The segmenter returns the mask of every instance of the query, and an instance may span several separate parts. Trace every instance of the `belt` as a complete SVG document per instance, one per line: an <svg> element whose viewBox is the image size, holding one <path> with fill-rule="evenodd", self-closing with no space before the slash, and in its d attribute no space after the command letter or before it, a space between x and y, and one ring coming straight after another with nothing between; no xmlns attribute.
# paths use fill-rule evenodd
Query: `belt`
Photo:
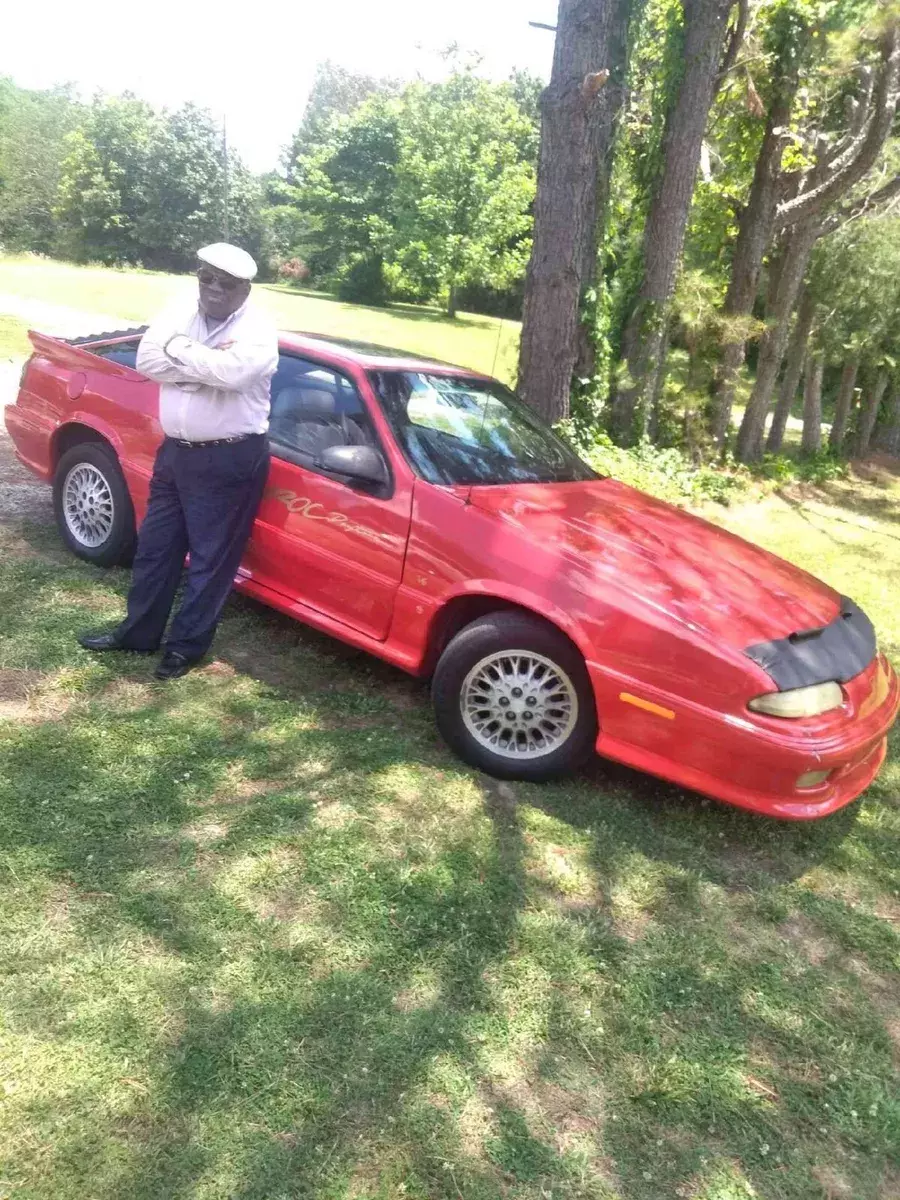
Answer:
<svg viewBox="0 0 900 1200"><path fill-rule="evenodd" d="M246 433L244 434L232 437L200 441L191 441L183 439L173 438L171 440L180 447L189 448L201 448L235 444L243 442L252 437L263 435Z"/></svg>

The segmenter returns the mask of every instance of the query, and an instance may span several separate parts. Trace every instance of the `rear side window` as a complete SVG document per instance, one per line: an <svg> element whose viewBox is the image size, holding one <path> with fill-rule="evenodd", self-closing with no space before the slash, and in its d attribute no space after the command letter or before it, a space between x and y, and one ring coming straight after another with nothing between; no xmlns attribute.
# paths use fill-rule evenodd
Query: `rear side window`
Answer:
<svg viewBox="0 0 900 1200"><path fill-rule="evenodd" d="M107 360L136 370L136 358L138 346L138 341L123 343L100 347L91 352Z"/></svg>

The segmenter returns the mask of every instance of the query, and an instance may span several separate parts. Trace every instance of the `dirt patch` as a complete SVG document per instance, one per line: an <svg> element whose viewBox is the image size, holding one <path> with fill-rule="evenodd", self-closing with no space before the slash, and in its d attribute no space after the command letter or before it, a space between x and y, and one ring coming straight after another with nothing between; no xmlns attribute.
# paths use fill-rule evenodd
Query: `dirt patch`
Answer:
<svg viewBox="0 0 900 1200"><path fill-rule="evenodd" d="M0 703L27 700L30 692L40 683L43 677L40 672L32 670L0 669Z"/></svg>
<svg viewBox="0 0 900 1200"><path fill-rule="evenodd" d="M778 927L778 931L784 939L803 954L812 965L817 966L838 956L840 952L836 944L822 935L812 921L801 914L795 913Z"/></svg>
<svg viewBox="0 0 900 1200"><path fill-rule="evenodd" d="M872 970L865 962L854 956L848 956L842 964L855 975L870 1002L882 1020L885 1031L891 1044L894 1061L900 1066L900 991L896 979Z"/></svg>
<svg viewBox="0 0 900 1200"><path fill-rule="evenodd" d="M30 713L30 698L32 691L36 688L43 678L40 672L29 670L0 669L0 720L20 720L27 719Z"/></svg>
<svg viewBox="0 0 900 1200"><path fill-rule="evenodd" d="M823 1190L823 1200L853 1200L854 1194L853 1185L843 1173L830 1166L814 1166L811 1173Z"/></svg>
<svg viewBox="0 0 900 1200"><path fill-rule="evenodd" d="M879 453L869 456L866 460L854 461L853 466L854 472L860 477L870 482L885 483L900 475L900 458L883 453Z"/></svg>

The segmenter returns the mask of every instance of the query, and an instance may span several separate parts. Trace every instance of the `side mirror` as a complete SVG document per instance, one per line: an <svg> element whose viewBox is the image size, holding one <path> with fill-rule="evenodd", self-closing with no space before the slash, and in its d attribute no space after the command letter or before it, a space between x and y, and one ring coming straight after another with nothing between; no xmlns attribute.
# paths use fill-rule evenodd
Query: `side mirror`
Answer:
<svg viewBox="0 0 900 1200"><path fill-rule="evenodd" d="M373 486L386 485L389 481L389 475L386 463L379 451L369 446L332 446L324 449L316 461L316 466L331 473L344 476L353 482Z"/></svg>

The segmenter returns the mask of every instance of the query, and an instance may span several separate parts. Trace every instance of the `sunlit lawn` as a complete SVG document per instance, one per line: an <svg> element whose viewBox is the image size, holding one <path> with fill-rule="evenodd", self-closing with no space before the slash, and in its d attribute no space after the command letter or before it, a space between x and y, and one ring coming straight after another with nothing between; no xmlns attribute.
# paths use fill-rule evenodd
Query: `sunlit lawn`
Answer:
<svg viewBox="0 0 900 1200"><path fill-rule="evenodd" d="M462 767L436 739L425 687L240 598L231 602L211 666L170 686L149 684L145 658L94 658L75 647L73 632L117 617L129 576L96 570L66 555L45 525L10 520L0 531L0 1192L18 1200L158 1200L162 1197L469 1200L569 1198L764 1200L896 1200L898 1150L900 746L865 802L814 826L781 825L725 808L606 763L556 786L498 785ZM725 514L728 524L820 573L868 607L894 660L900 655L900 488L894 479L795 503L774 499Z"/></svg>
<svg viewBox="0 0 900 1200"><path fill-rule="evenodd" d="M404 349L495 374L511 382L515 373L519 323L463 313L452 321L438 310L403 305L384 310L346 304L316 295L307 295L279 285L261 285L256 292L282 329L345 336ZM0 256L0 296L10 295L123 318L143 324L174 298L196 285L187 277L156 273L81 267L37 258Z"/></svg>
<svg viewBox="0 0 900 1200"><path fill-rule="evenodd" d="M27 324L22 321L0 314L0 363L8 359L19 358L29 353L31 348L27 335Z"/></svg>

